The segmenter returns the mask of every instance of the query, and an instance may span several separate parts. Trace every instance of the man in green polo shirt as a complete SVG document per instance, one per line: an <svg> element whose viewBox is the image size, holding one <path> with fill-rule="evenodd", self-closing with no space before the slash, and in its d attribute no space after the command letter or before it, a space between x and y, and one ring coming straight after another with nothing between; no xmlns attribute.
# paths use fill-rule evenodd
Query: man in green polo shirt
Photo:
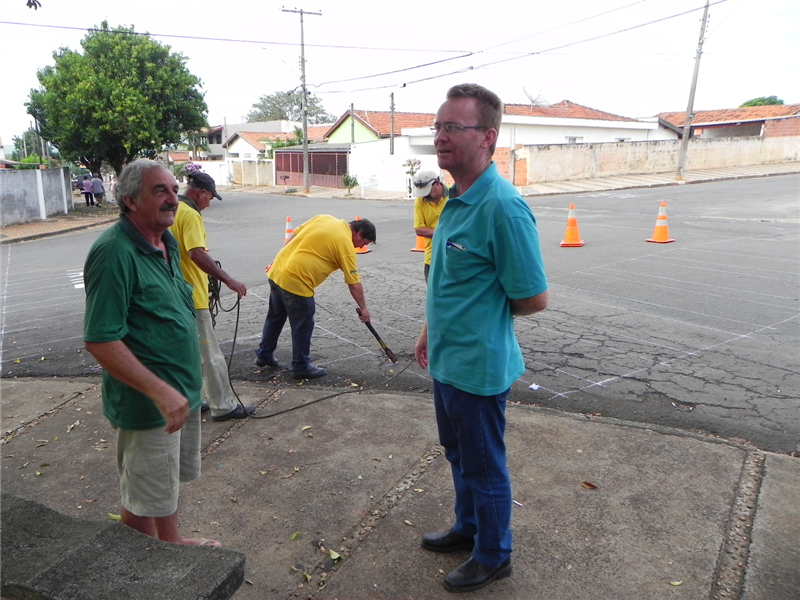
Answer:
<svg viewBox="0 0 800 600"><path fill-rule="evenodd" d="M84 329L85 346L103 368L103 412L117 432L117 462L122 500L122 522L134 529L169 543L220 546L215 540L184 538L179 531L177 514L179 483L196 479L200 474L200 450L201 362L191 289L183 280L178 245L167 229L173 223L177 204L178 185L170 171L160 163L144 159L129 164L119 177L117 188L121 219L98 238L87 256L84 271L86 302Z"/></svg>

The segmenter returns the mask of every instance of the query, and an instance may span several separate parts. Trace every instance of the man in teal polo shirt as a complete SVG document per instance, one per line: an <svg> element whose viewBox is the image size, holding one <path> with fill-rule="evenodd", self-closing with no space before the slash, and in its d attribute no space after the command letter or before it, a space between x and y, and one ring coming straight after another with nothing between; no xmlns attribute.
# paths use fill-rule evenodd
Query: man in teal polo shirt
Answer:
<svg viewBox="0 0 800 600"><path fill-rule="evenodd" d="M448 530L423 535L422 547L435 553L471 549L472 557L445 577L443 586L451 592L472 592L511 574L511 489L504 438L506 402L512 383L524 373L524 361L514 333L514 317L533 314L547 307L548 292L534 215L510 182L500 176L492 159L503 111L502 101L492 92L473 83L451 87L434 121L434 141L439 167L450 172L455 182L434 234L426 308L428 317L415 348L417 362L433 376L435 406L440 442L451 465L455 491L455 524Z"/></svg>
<svg viewBox="0 0 800 600"><path fill-rule="evenodd" d="M214 540L184 538L179 532L177 515L179 482L195 480L200 474L200 414L202 378L199 347L191 289L183 280L177 242L167 229L173 223L177 204L178 184L169 170L158 162L142 159L129 164L120 175L117 186L121 219L101 235L89 251L84 268L86 299L84 345L103 368L103 412L117 431L117 462L122 500L122 522L132 528L163 541L188 545L220 545Z"/></svg>

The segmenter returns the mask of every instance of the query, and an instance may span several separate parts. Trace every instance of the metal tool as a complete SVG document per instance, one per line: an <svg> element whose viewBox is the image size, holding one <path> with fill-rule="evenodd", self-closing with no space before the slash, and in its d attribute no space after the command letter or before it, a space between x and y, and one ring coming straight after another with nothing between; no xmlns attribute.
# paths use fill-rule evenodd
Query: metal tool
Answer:
<svg viewBox="0 0 800 600"><path fill-rule="evenodd" d="M396 357L381 338L372 325L370 321L366 321L365 324L367 327L377 340L391 362L396 364L398 361ZM362 314L361 309L357 307L356 310L358 315L361 316Z"/></svg>

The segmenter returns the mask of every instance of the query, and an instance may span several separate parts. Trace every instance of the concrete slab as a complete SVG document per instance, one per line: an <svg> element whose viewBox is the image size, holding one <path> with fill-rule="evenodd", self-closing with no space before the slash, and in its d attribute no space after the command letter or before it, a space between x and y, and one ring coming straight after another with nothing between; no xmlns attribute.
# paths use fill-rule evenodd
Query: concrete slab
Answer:
<svg viewBox="0 0 800 600"><path fill-rule="evenodd" d="M508 578L469 595L477 599L562 598L594 600L598 598L640 599L680 598L690 600L707 596L744 452L738 448L652 432L549 415L523 407L510 407L507 439L515 500L523 506L514 506L514 573ZM447 462L441 456L416 486L421 492L408 494L316 598L415 598L452 597L440 586L444 575L469 557L467 553L440 555L419 548L422 533L447 528L452 522L452 486ZM598 487L590 490L581 485L585 481Z"/></svg>
<svg viewBox="0 0 800 600"><path fill-rule="evenodd" d="M245 556L239 553L221 549L193 547L165 543L139 533L120 523L88 522L64 516L38 503L4 494L2 502L3 558L2 594L9 600L105 600L109 599L152 600L158 598L174 600L224 600L231 597L243 582Z"/></svg>
<svg viewBox="0 0 800 600"><path fill-rule="evenodd" d="M449 598L441 584L443 577L468 556L431 554L419 548L421 534L450 526L453 496L449 467L438 446L430 395L357 394L286 382L280 385L234 382L243 402L258 405L257 419L203 423L203 476L181 488L180 527L188 534L219 539L225 548L247 555L246 583L235 593L237 600L272 598ZM514 491L514 575L470 596L474 598L695 599L709 597L735 507L741 502L741 478L752 455L764 455L747 448L678 431L645 427L603 418L568 415L536 407L510 405L507 441ZM66 514L106 522L108 512L119 512L119 494L113 454L114 434L100 412L99 398L87 392L32 421L2 446L3 491L30 498ZM794 491L800 481L800 465L795 458L768 454L753 532L745 600L789 599L797 586L798 519ZM41 384L31 384L32 393L54 396Z"/></svg>
<svg viewBox="0 0 800 600"><path fill-rule="evenodd" d="M0 380L0 392L3 398L2 431L5 435L79 396L93 396L99 399L99 379L75 379L61 378L25 380L7 378Z"/></svg>
<svg viewBox="0 0 800 600"><path fill-rule="evenodd" d="M767 455L765 465L765 475L762 483L752 531L750 553L744 585L742 600L794 600L800 596L800 512L798 508L797 491L800 487L800 462L795 458L779 455Z"/></svg>
<svg viewBox="0 0 800 600"><path fill-rule="evenodd" d="M304 595L315 590L321 581L334 576L338 561L331 560L330 550L346 558L388 510L393 497L426 467L426 460L435 450L436 435L432 404L428 399L387 395L337 395L313 404L307 404L338 391L300 387L273 400L260 414L274 413L297 405L305 408L260 421L249 420L204 458L204 477L184 486L185 507L181 510L182 518L199 526L205 535L221 540L224 546L244 552L248 558L247 584L236 594L239 600L288 597L297 591ZM239 390L246 395L253 388Z"/></svg>

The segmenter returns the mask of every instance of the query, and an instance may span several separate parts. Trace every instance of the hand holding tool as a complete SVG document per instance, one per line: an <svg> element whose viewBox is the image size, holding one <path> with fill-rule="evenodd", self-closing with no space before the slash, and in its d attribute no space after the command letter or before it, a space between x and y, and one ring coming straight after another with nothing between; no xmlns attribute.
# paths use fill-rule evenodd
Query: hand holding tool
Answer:
<svg viewBox="0 0 800 600"><path fill-rule="evenodd" d="M396 364L398 361L396 357L381 338L372 325L370 321L366 321L365 324L367 327L377 340L391 362ZM356 310L358 315L361 316L361 309L357 307Z"/></svg>

